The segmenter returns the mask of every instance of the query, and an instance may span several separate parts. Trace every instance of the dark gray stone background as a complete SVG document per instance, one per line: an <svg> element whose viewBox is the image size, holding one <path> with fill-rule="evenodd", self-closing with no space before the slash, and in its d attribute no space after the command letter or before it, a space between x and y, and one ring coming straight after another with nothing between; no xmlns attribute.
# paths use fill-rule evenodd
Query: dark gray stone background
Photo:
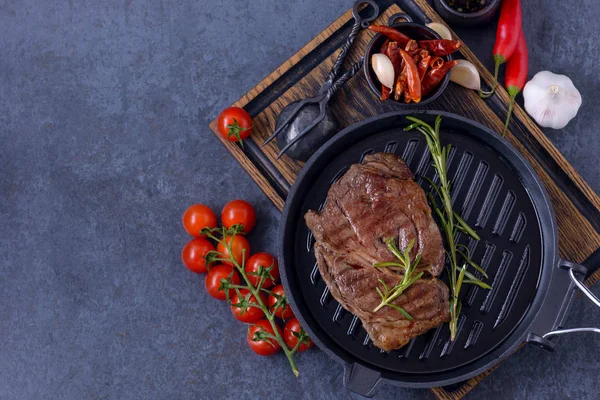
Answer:
<svg viewBox="0 0 600 400"><path fill-rule="evenodd" d="M200 201L218 210L230 199L244 198L255 204L260 220L250 238L253 249L274 252L279 213L206 127L211 120L351 6L351 0L239 1L232 0L94 1L0 0L0 389L0 399L45 399L350 398L342 385L342 368L316 349L298 358L301 377L294 379L283 356L259 358L245 344L246 327L232 318L227 307L206 295L202 276L191 274L180 262L180 250L189 239L179 221L186 206ZM600 190L598 87L599 32L600 6L596 1L524 0L525 29L530 49L530 77L542 68L569 75L583 94L584 104L579 116L563 130L545 132L596 191ZM600 369L600 337L589 334L563 338L555 355L526 346L473 391L472 398L504 399L509 398L598 398L597 374ZM495 26L458 32L483 60L489 62ZM580 299L569 320L569 326L600 325L600 311ZM384 387L376 398L432 398L429 391Z"/></svg>

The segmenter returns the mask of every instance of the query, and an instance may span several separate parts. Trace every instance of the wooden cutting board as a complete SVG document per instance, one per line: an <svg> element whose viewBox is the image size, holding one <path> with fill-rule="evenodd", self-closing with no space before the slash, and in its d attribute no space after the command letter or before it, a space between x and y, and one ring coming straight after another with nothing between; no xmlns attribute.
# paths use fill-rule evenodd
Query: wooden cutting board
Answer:
<svg viewBox="0 0 600 400"><path fill-rule="evenodd" d="M259 147L273 131L276 119L283 107L293 101L315 95L331 68L352 26L352 12L350 9L236 102L233 106L244 107L254 119L254 133L242 149L238 144L225 141L218 133L215 119L209 127L281 212L288 192L303 164L286 156L275 160L279 150L274 141L264 147ZM582 263L586 261L592 265L600 265L600 199L520 107L516 105L507 138L528 160L541 178L550 195L558 222L560 257ZM489 99L483 100L475 92L450 83L442 95L425 109L450 111L477 121L497 132L501 133L508 106L509 98L505 90L501 89ZM330 107L342 128L372 116L396 110L393 102L382 102L369 90L364 75L360 72L333 96ZM386 24L391 15L406 11L417 23L444 22L425 0L410 0L390 1L380 0L380 17L374 23ZM439 399L461 399L493 370L490 370L463 383L444 388L431 389ZM346 61L346 67L360 59L374 33L362 30L358 36ZM476 65L484 80L489 84L493 77L463 42L462 56ZM586 284L591 285L600 279L600 269L587 277Z"/></svg>

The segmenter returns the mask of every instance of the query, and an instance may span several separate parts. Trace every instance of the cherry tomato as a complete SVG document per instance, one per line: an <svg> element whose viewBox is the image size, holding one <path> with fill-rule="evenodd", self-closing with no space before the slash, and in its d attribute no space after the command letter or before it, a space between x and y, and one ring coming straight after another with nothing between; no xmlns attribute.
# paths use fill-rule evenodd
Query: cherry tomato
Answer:
<svg viewBox="0 0 600 400"><path fill-rule="evenodd" d="M223 225L227 228L229 228L237 224L243 225L243 230L245 233L249 233L255 225L256 221L256 214L254 209L251 204L243 200L233 200L226 204L222 211L221 217Z"/></svg>
<svg viewBox="0 0 600 400"><path fill-rule="evenodd" d="M236 235L232 236L228 236L223 240L231 247L232 255L224 244L220 242L217 246L217 250L222 256L222 258L230 259L233 254L235 261L241 266L244 259L247 261L250 253L250 247L249 243L245 237L241 235ZM226 260L228 261L222 261L224 264L233 265L232 261Z"/></svg>
<svg viewBox="0 0 600 400"><path fill-rule="evenodd" d="M301 332L304 332L299 323L296 317L294 317L287 322L284 328L283 334L284 340L287 346L291 349L295 347L299 339L296 335L301 335ZM298 350L300 352L306 351L308 349L314 346L314 342L306 336L305 342L299 345Z"/></svg>
<svg viewBox="0 0 600 400"><path fill-rule="evenodd" d="M188 234L194 237L202 237L200 231L205 228L214 228L217 224L217 220L215 214L208 206L201 204L194 204L185 211L182 218L183 225Z"/></svg>
<svg viewBox="0 0 600 400"><path fill-rule="evenodd" d="M221 135L226 139L232 142L240 142L248 137L253 132L253 124L252 119L248 113L244 109L237 107L230 107L221 112L221 113L218 117L218 129Z"/></svg>
<svg viewBox="0 0 600 400"><path fill-rule="evenodd" d="M275 309L274 306L277 302L277 298L273 295L269 295L268 300L268 305L271 312L281 319L286 320L290 318L294 315L289 304L288 304L286 300ZM283 286L280 284L276 286L270 291L280 296L285 296L284 290Z"/></svg>
<svg viewBox="0 0 600 400"><path fill-rule="evenodd" d="M231 266L220 264L212 267L205 278L205 286L208 293L213 297L220 300L226 300L226 295L223 289L219 290L223 280L227 279L231 276L230 282L233 284L240 284L240 279L238 274ZM235 289L229 289L229 298L236 294Z"/></svg>
<svg viewBox="0 0 600 400"><path fill-rule="evenodd" d="M262 356L268 356L277 353L282 347L273 339L269 338L269 339L254 341L256 332L263 331L275 335L274 331L269 321L265 319L262 319L251 325L248 330L247 341L251 349L256 353ZM281 335L281 330L278 326L277 329Z"/></svg>
<svg viewBox="0 0 600 400"><path fill-rule="evenodd" d="M187 243L182 250L182 260L185 266L190 270L197 273L204 273L207 271L205 255L210 251L215 249L212 243L205 239L201 238L196 238Z"/></svg>
<svg viewBox="0 0 600 400"><path fill-rule="evenodd" d="M261 252L253 255L246 261L245 270L248 276L248 280L255 286L259 284L260 278L259 274L259 268L261 265L264 269L271 267L270 274L273 279L267 277L261 287L267 289L273 287L279 279L279 272L277 259L269 253Z"/></svg>
<svg viewBox="0 0 600 400"><path fill-rule="evenodd" d="M255 296L253 295L248 296L250 293L250 291L245 289L241 289L239 293L243 296L241 300L237 294L237 293L232 297L231 306L231 310L235 318L242 322L247 323L252 323L264 318L265 318L264 312L259 308L251 306L248 306L245 311L240 307L233 306L236 304L240 304L240 300L243 301L247 300L249 303L258 304ZM263 294L260 294L261 300L265 303L265 299Z"/></svg>

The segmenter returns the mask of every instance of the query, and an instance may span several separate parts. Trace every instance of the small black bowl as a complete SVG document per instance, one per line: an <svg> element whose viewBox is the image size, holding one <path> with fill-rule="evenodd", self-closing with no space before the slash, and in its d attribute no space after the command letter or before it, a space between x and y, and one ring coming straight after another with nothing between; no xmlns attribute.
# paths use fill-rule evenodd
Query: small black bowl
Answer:
<svg viewBox="0 0 600 400"><path fill-rule="evenodd" d="M408 15L404 14L395 14L389 18L388 25L416 40L420 40L443 39L435 31L421 24L414 23ZM376 34L367 46L365 54L364 69L365 76L369 86L379 99L382 95L381 88L381 84L377 78L371 66L371 58L372 54L380 49L387 37L381 34ZM449 80L449 73L443 79L429 94L422 98L419 103L406 103L394 100L392 95L387 101L395 103L400 108L410 108L419 107L430 103L438 97L444 90L448 84ZM442 57L445 61L452 60L452 55ZM409 22L395 22L400 19L403 19Z"/></svg>
<svg viewBox="0 0 600 400"><path fill-rule="evenodd" d="M498 10L501 4L501 0L487 0L488 4L482 9L476 12L468 13L462 13L449 6L445 0L434 0L434 6L439 15L450 24L468 26L474 26L490 22L494 17Z"/></svg>

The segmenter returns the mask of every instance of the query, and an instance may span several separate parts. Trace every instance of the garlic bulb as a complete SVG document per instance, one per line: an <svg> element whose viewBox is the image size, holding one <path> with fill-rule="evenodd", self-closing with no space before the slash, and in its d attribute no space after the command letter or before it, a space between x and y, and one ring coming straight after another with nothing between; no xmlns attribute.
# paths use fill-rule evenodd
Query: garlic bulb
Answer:
<svg viewBox="0 0 600 400"><path fill-rule="evenodd" d="M433 30L440 35L441 38L444 39L450 40L452 39L452 35L449 29L443 24L436 22L432 22L426 25L426 26Z"/></svg>
<svg viewBox="0 0 600 400"><path fill-rule="evenodd" d="M541 71L534 76L525 86L523 92L525 109L535 120L540 126L556 129L561 129L565 127L571 119L575 117L582 103L582 97L568 76L555 74L549 71Z"/></svg>
<svg viewBox="0 0 600 400"><path fill-rule="evenodd" d="M390 59L385 54L377 53L373 55L371 60L372 64L372 67L376 75L378 80L385 86L391 89L394 84L394 68L392 63Z"/></svg>
<svg viewBox="0 0 600 400"><path fill-rule="evenodd" d="M457 64L451 69L450 74L450 81L454 82L464 87L475 90L480 90L481 81L480 80L480 76L475 66L469 61L460 59L461 60L457 60Z"/></svg>

